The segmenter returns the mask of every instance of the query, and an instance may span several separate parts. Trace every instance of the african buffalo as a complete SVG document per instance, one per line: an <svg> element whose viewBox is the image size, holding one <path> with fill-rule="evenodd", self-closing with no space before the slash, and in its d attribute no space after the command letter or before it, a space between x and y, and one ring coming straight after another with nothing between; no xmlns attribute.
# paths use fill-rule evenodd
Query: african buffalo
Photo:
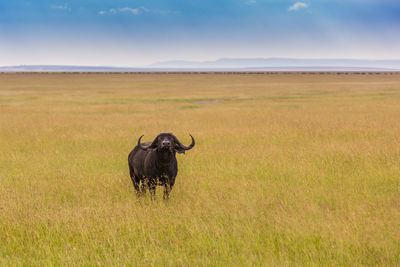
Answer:
<svg viewBox="0 0 400 267"><path fill-rule="evenodd" d="M137 146L131 151L128 157L128 163L131 177L135 190L138 195L144 194L146 192L146 188L149 188L151 199L155 198L155 193L156 185L164 186L164 199L168 199L170 190L172 190L178 170L177 166L176 153L185 153L185 151L193 148L195 144L194 138L190 135L192 140L191 144L189 146L185 146L171 133L161 133L151 142L141 143L142 135L138 140ZM141 184L141 188L139 188L140 182Z"/></svg>

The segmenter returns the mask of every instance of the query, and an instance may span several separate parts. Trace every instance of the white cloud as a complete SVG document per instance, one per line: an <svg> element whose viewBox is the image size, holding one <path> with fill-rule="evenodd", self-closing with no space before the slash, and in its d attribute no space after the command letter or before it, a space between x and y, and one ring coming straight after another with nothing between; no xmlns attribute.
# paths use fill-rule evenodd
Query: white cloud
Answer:
<svg viewBox="0 0 400 267"><path fill-rule="evenodd" d="M309 4L302 2L296 2L295 4L291 5L288 9L288 11L295 11L306 8L310 5Z"/></svg>
<svg viewBox="0 0 400 267"><path fill-rule="evenodd" d="M119 11L122 12L133 13L131 14L137 15L141 13L142 12L146 12L150 11L146 8L144 7L132 8L127 7L123 8L120 8Z"/></svg>
<svg viewBox="0 0 400 267"><path fill-rule="evenodd" d="M124 13L128 13L134 15L139 15L143 13L154 13L163 14L168 13L167 11L157 10L151 10L142 6L141 7L133 8L128 7L118 8L112 8L107 11L106 10L102 10L97 13L98 15L113 14Z"/></svg>
<svg viewBox="0 0 400 267"><path fill-rule="evenodd" d="M64 3L66 4L60 5L53 5L49 6L53 9L55 9L62 10L71 11L71 9L68 4Z"/></svg>
<svg viewBox="0 0 400 267"><path fill-rule="evenodd" d="M244 3L248 5L256 4L258 2L255 0L248 0Z"/></svg>

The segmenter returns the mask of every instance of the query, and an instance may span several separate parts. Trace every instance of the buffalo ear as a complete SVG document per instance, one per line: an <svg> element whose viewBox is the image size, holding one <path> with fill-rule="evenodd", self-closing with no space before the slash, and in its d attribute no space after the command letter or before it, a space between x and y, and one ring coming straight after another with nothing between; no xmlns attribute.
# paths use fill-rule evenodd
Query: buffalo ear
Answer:
<svg viewBox="0 0 400 267"><path fill-rule="evenodd" d="M176 145L175 148L176 152L180 154L185 154L185 150L178 145Z"/></svg>

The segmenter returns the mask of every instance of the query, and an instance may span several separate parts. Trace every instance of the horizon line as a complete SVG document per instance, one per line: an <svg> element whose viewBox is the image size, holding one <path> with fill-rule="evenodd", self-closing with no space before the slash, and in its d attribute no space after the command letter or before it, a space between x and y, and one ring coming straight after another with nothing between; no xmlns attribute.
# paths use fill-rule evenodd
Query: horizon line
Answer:
<svg viewBox="0 0 400 267"><path fill-rule="evenodd" d="M345 60L364 61L368 62L391 61L400 61L400 59L389 59L385 58L378 59L356 58L331 58L327 57L315 58L311 58L279 57L223 57L212 60L198 61L194 60L178 59L173 59L158 61L149 64L143 65L132 65L128 66L114 65L91 65L83 64L85 65L73 64L28 64L6 65L0 65L0 68L22 67L26 66L27 67L81 67L106 68L143 68L162 63L174 62L197 63L206 63L217 62L221 60L278 60L310 60L314 61L321 60L340 60L347 61ZM319 67L318 65L314 67Z"/></svg>

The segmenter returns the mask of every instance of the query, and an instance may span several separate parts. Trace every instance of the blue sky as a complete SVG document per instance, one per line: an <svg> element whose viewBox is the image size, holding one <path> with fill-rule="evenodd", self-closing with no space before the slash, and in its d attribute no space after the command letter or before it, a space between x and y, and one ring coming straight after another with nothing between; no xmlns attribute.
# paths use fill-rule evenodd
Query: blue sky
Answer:
<svg viewBox="0 0 400 267"><path fill-rule="evenodd" d="M135 66L173 59L203 61L229 57L243 58L248 57L340 58L391 59L400 59L400 0L303 0L299 1L281 0L116 0L111 1L97 0L0 0L0 65L41 64Z"/></svg>

